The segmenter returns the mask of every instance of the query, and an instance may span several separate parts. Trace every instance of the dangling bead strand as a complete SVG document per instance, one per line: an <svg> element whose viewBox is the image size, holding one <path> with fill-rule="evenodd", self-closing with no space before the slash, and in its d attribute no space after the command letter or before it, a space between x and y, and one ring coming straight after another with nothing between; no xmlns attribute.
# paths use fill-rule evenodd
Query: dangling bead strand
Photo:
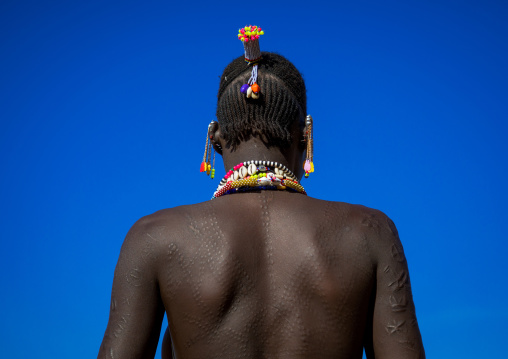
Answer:
<svg viewBox="0 0 508 359"><path fill-rule="evenodd" d="M212 136L210 136L208 152L208 156L206 164L206 171L207 175L210 175L211 171L211 159L213 148L212 141Z"/></svg>
<svg viewBox="0 0 508 359"><path fill-rule="evenodd" d="M205 149L204 153L203 160L200 167L200 172L206 172L207 175L211 176L211 178L213 178L215 173L215 169L213 168L215 164L215 153L213 147L213 143L212 141L213 137L210 133L211 125L213 124L210 124L208 128L207 136L206 138ZM212 164L212 151L213 153L213 167Z"/></svg>
<svg viewBox="0 0 508 359"><path fill-rule="evenodd" d="M314 172L313 155L313 138L312 127L313 121L311 116L307 114L306 123L306 129L305 138L307 143L306 150L306 160L304 161L303 168L305 171L305 177L308 178L310 173Z"/></svg>
<svg viewBox="0 0 508 359"><path fill-rule="evenodd" d="M214 150L213 156L213 160L211 172L211 179L214 179L215 175L215 152Z"/></svg>
<svg viewBox="0 0 508 359"><path fill-rule="evenodd" d="M207 132L205 148L203 159L203 160L200 167L200 172L205 172L207 168L206 163L207 158L207 154L209 143L208 134Z"/></svg>

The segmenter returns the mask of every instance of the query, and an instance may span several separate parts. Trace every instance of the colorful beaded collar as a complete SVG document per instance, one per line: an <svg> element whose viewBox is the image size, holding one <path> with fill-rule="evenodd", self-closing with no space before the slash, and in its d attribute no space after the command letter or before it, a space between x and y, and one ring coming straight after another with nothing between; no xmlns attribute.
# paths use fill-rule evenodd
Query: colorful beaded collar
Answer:
<svg viewBox="0 0 508 359"><path fill-rule="evenodd" d="M297 177L285 166L276 162L272 161L263 161L251 160L239 164L230 169L221 181L219 185L220 186L224 185L229 179L236 180L245 178L247 175L250 176L254 175L258 172L264 172L268 169L273 169L274 174L284 176L294 181L298 182Z"/></svg>
<svg viewBox="0 0 508 359"><path fill-rule="evenodd" d="M246 192L264 190L285 190L299 193L306 194L305 190L298 182L293 173L284 166L272 161L249 161L238 164L231 169L222 180L214 194L212 199L217 198L224 195L241 192Z"/></svg>

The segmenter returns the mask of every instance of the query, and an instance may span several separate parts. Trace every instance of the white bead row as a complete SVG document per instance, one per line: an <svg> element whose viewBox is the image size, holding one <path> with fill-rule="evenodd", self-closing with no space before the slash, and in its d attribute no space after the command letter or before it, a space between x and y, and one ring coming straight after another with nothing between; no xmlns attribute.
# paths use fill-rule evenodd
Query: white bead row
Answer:
<svg viewBox="0 0 508 359"><path fill-rule="evenodd" d="M279 170L279 171L280 172L275 174L285 175L286 177L291 179L297 181L297 177L285 166L273 161L265 161L252 160L250 161L243 162L243 164L248 170L248 174L251 175L253 174L251 170L250 169L252 164L256 165L257 166L269 166ZM227 178L223 178L220 183L219 185L223 185L227 182ZM242 178L246 175L242 176L240 177Z"/></svg>

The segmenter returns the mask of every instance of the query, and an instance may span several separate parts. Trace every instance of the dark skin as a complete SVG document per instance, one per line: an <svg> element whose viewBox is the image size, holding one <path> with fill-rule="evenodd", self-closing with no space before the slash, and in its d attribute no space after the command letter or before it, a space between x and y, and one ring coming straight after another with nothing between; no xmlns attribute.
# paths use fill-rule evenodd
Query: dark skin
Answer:
<svg viewBox="0 0 508 359"><path fill-rule="evenodd" d="M110 317L98 358L154 358L163 317L166 312L171 334L167 330L163 344L162 358L173 358L173 349L178 359L195 358L361 358L364 347L368 358L425 358L414 308L407 265L397 231L392 221L380 211L357 205L319 200L301 194L282 191L260 191L227 195L211 201L159 211L141 219L131 228L123 244L114 277ZM246 160L269 160L283 163L301 178L304 146L302 125L293 126L293 144L286 150L266 146L262 140L254 138L241 144L235 150L226 148L218 124L212 125L214 147L223 155L226 170Z"/></svg>

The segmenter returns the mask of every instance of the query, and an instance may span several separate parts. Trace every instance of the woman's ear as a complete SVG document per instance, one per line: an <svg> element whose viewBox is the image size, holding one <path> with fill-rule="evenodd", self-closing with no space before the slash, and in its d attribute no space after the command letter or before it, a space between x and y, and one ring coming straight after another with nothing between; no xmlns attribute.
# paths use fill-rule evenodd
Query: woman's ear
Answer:
<svg viewBox="0 0 508 359"><path fill-rule="evenodd" d="M222 151L224 143L222 137L219 123L216 121L212 121L209 126L209 134L211 142L215 151L220 155L222 155Z"/></svg>

